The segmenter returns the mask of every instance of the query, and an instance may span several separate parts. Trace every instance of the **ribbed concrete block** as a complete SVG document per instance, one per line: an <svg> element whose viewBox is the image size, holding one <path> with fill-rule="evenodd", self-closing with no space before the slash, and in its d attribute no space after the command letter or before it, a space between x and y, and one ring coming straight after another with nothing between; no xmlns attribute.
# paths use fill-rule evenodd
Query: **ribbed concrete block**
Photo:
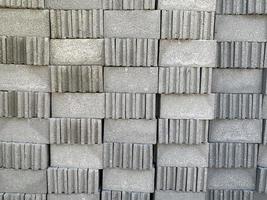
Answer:
<svg viewBox="0 0 267 200"><path fill-rule="evenodd" d="M187 10L192 10L211 11L215 11L216 5L216 1L212 0L197 0L199 1L190 0L186 1L182 0L174 0L176 1L170 0L159 0L158 4L159 9L168 9Z"/></svg>
<svg viewBox="0 0 267 200"><path fill-rule="evenodd" d="M100 194L48 194L47 196L47 200L81 200L79 199L88 200L100 200Z"/></svg>
<svg viewBox="0 0 267 200"><path fill-rule="evenodd" d="M228 189L230 190L209 190L208 193L208 199L211 200L254 200L254 191L246 190L232 190Z"/></svg>
<svg viewBox="0 0 267 200"><path fill-rule="evenodd" d="M47 200L46 194L38 194L16 193L0 193L0 199L3 200L11 200L9 199L18 200L28 200L32 199L41 200Z"/></svg>
<svg viewBox="0 0 267 200"><path fill-rule="evenodd" d="M103 0L103 8L109 10L154 10L156 5L156 0Z"/></svg>
<svg viewBox="0 0 267 200"><path fill-rule="evenodd" d="M102 200L111 200L109 199L116 200L126 200L130 199L141 200L150 200L151 195L149 194L151 193L137 192L119 191L105 190L103 191L102 192Z"/></svg>
<svg viewBox="0 0 267 200"><path fill-rule="evenodd" d="M165 191L155 191L155 200L167 200L165 199L172 200L182 199L185 200L206 200L206 193L202 192L204 193L185 192L181 192Z"/></svg>
<svg viewBox="0 0 267 200"><path fill-rule="evenodd" d="M101 9L102 7L102 1L96 0L74 0L76 1L70 0L46 0L45 3L45 7L51 9L60 9L64 10L69 9Z"/></svg>
<svg viewBox="0 0 267 200"><path fill-rule="evenodd" d="M0 5L0 7L9 8L16 8L16 9L20 8L24 9L28 8L33 9L43 9L45 5L45 0L32 0L16 1L11 1L1 0Z"/></svg>

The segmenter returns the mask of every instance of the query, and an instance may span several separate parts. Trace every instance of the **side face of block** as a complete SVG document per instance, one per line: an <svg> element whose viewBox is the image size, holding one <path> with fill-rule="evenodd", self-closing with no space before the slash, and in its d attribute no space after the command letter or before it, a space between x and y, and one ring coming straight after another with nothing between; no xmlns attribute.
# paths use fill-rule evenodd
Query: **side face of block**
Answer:
<svg viewBox="0 0 267 200"><path fill-rule="evenodd" d="M48 200L82 200L80 199L87 200L98 200L100 199L100 195L98 194L90 194L92 195L84 194L48 194L47 199Z"/></svg>
<svg viewBox="0 0 267 200"><path fill-rule="evenodd" d="M266 167L267 169L267 145L260 145L259 150L258 165L258 166L262 167Z"/></svg>
<svg viewBox="0 0 267 200"><path fill-rule="evenodd" d="M267 194L263 193L262 194L260 193L255 193L254 196L254 200L266 200L267 198Z"/></svg>
<svg viewBox="0 0 267 200"><path fill-rule="evenodd" d="M45 7L51 9L101 9L102 7L102 1L96 0L74 0L76 1L70 0L46 0L45 3Z"/></svg>
<svg viewBox="0 0 267 200"><path fill-rule="evenodd" d="M182 199L185 200L206 200L206 193L201 193L185 192L181 192L163 191L156 191L155 194L155 200L167 200L165 199L172 200Z"/></svg>
<svg viewBox="0 0 267 200"><path fill-rule="evenodd" d="M170 0L159 0L158 4L159 9L165 9L170 10L168 9L190 10L209 11L215 11L216 7L216 1L212 0L200 0L196 1L192 0L185 1L181 0L174 0L176 1Z"/></svg>
<svg viewBox="0 0 267 200"><path fill-rule="evenodd" d="M104 22L105 20L104 29L104 37L133 38L149 38L160 39L160 11L158 10L156 11L105 11L104 16Z"/></svg>

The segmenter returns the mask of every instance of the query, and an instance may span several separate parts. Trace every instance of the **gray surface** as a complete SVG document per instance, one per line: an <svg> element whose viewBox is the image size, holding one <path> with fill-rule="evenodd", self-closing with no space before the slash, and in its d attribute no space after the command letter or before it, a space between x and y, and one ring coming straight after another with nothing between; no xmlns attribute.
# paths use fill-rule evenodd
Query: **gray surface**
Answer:
<svg viewBox="0 0 267 200"><path fill-rule="evenodd" d="M260 145L259 150L258 162L258 166L263 167L267 167L267 145Z"/></svg>
<svg viewBox="0 0 267 200"><path fill-rule="evenodd" d="M182 192L164 191L156 191L155 194L155 200L188 200L206 200L206 193L198 193L186 192Z"/></svg>
<svg viewBox="0 0 267 200"><path fill-rule="evenodd" d="M48 194L47 196L47 200L98 200L100 199L100 195L98 194L89 195L87 194Z"/></svg>
<svg viewBox="0 0 267 200"><path fill-rule="evenodd" d="M175 0L159 0L158 3L158 7L159 9L174 10L185 10L210 11L215 11L216 5L216 1L214 0Z"/></svg>
<svg viewBox="0 0 267 200"><path fill-rule="evenodd" d="M45 5L46 8L55 9L101 9L102 7L102 1L98 0L46 0Z"/></svg>

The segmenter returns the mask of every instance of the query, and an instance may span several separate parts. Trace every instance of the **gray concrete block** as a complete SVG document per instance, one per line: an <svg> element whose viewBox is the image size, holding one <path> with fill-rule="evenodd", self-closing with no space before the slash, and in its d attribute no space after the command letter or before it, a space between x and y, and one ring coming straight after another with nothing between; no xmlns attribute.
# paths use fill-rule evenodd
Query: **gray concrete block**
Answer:
<svg viewBox="0 0 267 200"><path fill-rule="evenodd" d="M49 37L50 35L49 15L49 11L47 10L38 10L16 9L1 9L0 14L0 20L1 18L0 25L1 29L0 30L0 35L7 35L28 36L38 36Z"/></svg>
<svg viewBox="0 0 267 200"><path fill-rule="evenodd" d="M51 9L101 9L102 7L102 1L96 0L74 0L76 1L70 0L46 0L45 3L45 7Z"/></svg>
<svg viewBox="0 0 267 200"><path fill-rule="evenodd" d="M106 190L118 190L129 191L142 192L146 192L153 193L154 191L154 177L155 171L154 169L148 170L141 170L143 171L135 170L115 169L104 169L103 172L103 189Z"/></svg>
<svg viewBox="0 0 267 200"><path fill-rule="evenodd" d="M214 169L210 168L208 172L208 189L236 189L236 190L240 189L249 190L253 190L255 189L256 177L256 169Z"/></svg>
<svg viewBox="0 0 267 200"><path fill-rule="evenodd" d="M264 194L259 193L255 193L254 196L254 200L266 200L267 198L267 194L262 193Z"/></svg>
<svg viewBox="0 0 267 200"><path fill-rule="evenodd" d="M254 191L248 190L234 190L228 189L226 190L209 190L208 193L207 198L210 200L221 200L219 199L223 198L223 200L254 200Z"/></svg>
<svg viewBox="0 0 267 200"><path fill-rule="evenodd" d="M209 142L235 142L254 143L261 143L262 141L262 120L215 120L210 122Z"/></svg>
<svg viewBox="0 0 267 200"><path fill-rule="evenodd" d="M257 168L257 179L256 188L257 192L262 193L263 193L267 194L267 168L259 168L261 167Z"/></svg>
<svg viewBox="0 0 267 200"><path fill-rule="evenodd" d="M45 0L24 0L26 1L21 2L23 1L1 1L0 3L0 7L9 8L17 8L15 9L21 8L26 9L24 8L37 9L42 9L44 8Z"/></svg>
<svg viewBox="0 0 267 200"><path fill-rule="evenodd" d="M175 40L161 40L160 43L159 66L171 66L198 67L216 67L216 41L198 40L192 41L194 40L185 40L181 41Z"/></svg>
<svg viewBox="0 0 267 200"><path fill-rule="evenodd" d="M267 95L264 95L263 98L263 110L262 111L264 120L265 119L267 119Z"/></svg>
<svg viewBox="0 0 267 200"><path fill-rule="evenodd" d="M267 17L265 16L259 16L252 15L248 16L228 15L229 16L223 15L218 15L216 18L215 35L215 39L218 40L228 40L251 41L266 41L267 38L265 30L267 29L267 25L266 23Z"/></svg>
<svg viewBox="0 0 267 200"><path fill-rule="evenodd" d="M103 65L104 63L104 40L102 39L68 39L62 40L56 39L52 39L50 43L51 53L50 62L51 64L60 65Z"/></svg>
<svg viewBox="0 0 267 200"><path fill-rule="evenodd" d="M103 151L103 146L101 145L96 144L92 145L80 145L76 144L72 145L60 144L62 145L50 145L51 159L51 166L54 167L65 167L86 168L99 169L103 168L103 159L102 155Z"/></svg>
<svg viewBox="0 0 267 200"><path fill-rule="evenodd" d="M35 193L40 194L47 193L47 183L46 170L39 170L35 171L31 170L24 170L4 169L0 169L0 192L24 193Z"/></svg>
<svg viewBox="0 0 267 200"><path fill-rule="evenodd" d="M155 200L176 200L180 199L187 200L206 200L206 193L203 192L203 193L184 192L179 192L167 191L156 191L155 194Z"/></svg>
<svg viewBox="0 0 267 200"><path fill-rule="evenodd" d="M209 144L191 145L179 145L173 144L171 145L159 144L157 150L158 150L157 155L157 162L158 166L169 166L190 167L207 167L208 165Z"/></svg>
<svg viewBox="0 0 267 200"><path fill-rule="evenodd" d="M0 88L1 90L5 90L36 91L49 92L50 90L50 83L48 67L44 66L34 66L12 65L1 65L0 63Z"/></svg>
<svg viewBox="0 0 267 200"><path fill-rule="evenodd" d="M135 120L117 120L105 119L104 124L104 142L108 142L135 143L137 143L156 144L157 126L157 121L155 120L141 120L143 119Z"/></svg>
<svg viewBox="0 0 267 200"><path fill-rule="evenodd" d="M52 117L69 117L78 118L82 117L93 118L104 118L105 114L104 106L105 94L95 94L97 93L92 94L86 93L87 94L77 93L67 93L61 94L57 93L53 93L52 96Z"/></svg>
<svg viewBox="0 0 267 200"><path fill-rule="evenodd" d="M103 8L109 10L154 10L156 5L156 0L104 0L103 3Z"/></svg>
<svg viewBox="0 0 267 200"><path fill-rule="evenodd" d="M0 118L0 140L10 142L35 143L48 144L49 142L49 125L48 120L42 119L27 119L7 118Z"/></svg>
<svg viewBox="0 0 267 200"><path fill-rule="evenodd" d="M105 190L103 191L101 196L102 200L111 200L109 199L116 200L128 200L132 199L139 200L150 200L152 195L150 193L138 192L119 191L109 190Z"/></svg>
<svg viewBox="0 0 267 200"><path fill-rule="evenodd" d="M262 91L262 78L263 70L253 69L248 70L238 69L215 69L213 70L212 85L212 92L217 93L261 93Z"/></svg>
<svg viewBox="0 0 267 200"><path fill-rule="evenodd" d="M105 67L104 70L104 91L107 92L127 92L132 93L157 93L158 89L158 68L154 67L149 68L137 67L131 67L127 68L123 67Z"/></svg>
<svg viewBox="0 0 267 200"><path fill-rule="evenodd" d="M258 166L263 167L267 167L267 145L260 145L259 148L258 164Z"/></svg>
<svg viewBox="0 0 267 200"><path fill-rule="evenodd" d="M191 10L210 11L215 11L216 5L216 1L212 0L197 0L199 1L191 0L186 1L182 0L174 0L176 1L170 0L159 0L158 4L159 9L167 9L186 10Z"/></svg>
<svg viewBox="0 0 267 200"><path fill-rule="evenodd" d="M100 195L98 194L89 194L91 195L85 194L48 194L47 196L47 200L82 200L80 199L85 200L98 200L100 199Z"/></svg>
<svg viewBox="0 0 267 200"><path fill-rule="evenodd" d="M105 11L104 16L104 22L105 20L104 29L104 36L112 38L112 37L125 38L156 38L154 39L160 38L160 11L155 11Z"/></svg>
<svg viewBox="0 0 267 200"><path fill-rule="evenodd" d="M21 193L0 193L0 199L5 200L11 199L16 200L23 200L34 199L43 200L47 200L46 194L37 194Z"/></svg>
<svg viewBox="0 0 267 200"><path fill-rule="evenodd" d="M214 111L215 103L215 96L216 95L213 94L209 95L161 95L160 112L160 118L182 119L213 119L215 116L215 109Z"/></svg>

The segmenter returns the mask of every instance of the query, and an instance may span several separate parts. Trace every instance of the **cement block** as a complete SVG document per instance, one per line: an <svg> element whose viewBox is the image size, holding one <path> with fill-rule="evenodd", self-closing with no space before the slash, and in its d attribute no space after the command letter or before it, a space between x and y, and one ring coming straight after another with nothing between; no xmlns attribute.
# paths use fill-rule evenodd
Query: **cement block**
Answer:
<svg viewBox="0 0 267 200"><path fill-rule="evenodd" d="M50 35L49 15L49 11L47 10L43 10L11 9L1 9L0 12L0 35L7 35L28 36L38 36L49 37Z"/></svg>
<svg viewBox="0 0 267 200"><path fill-rule="evenodd" d="M209 190L207 196L208 199L213 200L254 200L254 191L248 190L239 190L229 189L225 190L223 189L220 189L216 190Z"/></svg>
<svg viewBox="0 0 267 200"><path fill-rule="evenodd" d="M104 16L104 37L108 37L110 38L114 37L125 38L151 38L160 39L160 10L154 11L105 11Z"/></svg>
<svg viewBox="0 0 267 200"><path fill-rule="evenodd" d="M101 196L102 200L134 200L150 200L152 195L149 193L137 192L129 191L119 191L109 190L105 190L103 191Z"/></svg>
<svg viewBox="0 0 267 200"><path fill-rule="evenodd" d="M236 189L253 190L255 189L256 179L256 169L214 169L210 168L208 172L208 189Z"/></svg>
<svg viewBox="0 0 267 200"><path fill-rule="evenodd" d="M159 144L158 146L157 161L158 166L169 166L190 167L207 167L208 165L209 144L191 145L183 145L169 144L167 145L163 144Z"/></svg>
<svg viewBox="0 0 267 200"><path fill-rule="evenodd" d="M154 169L148 170L141 170L143 171L135 170L115 169L104 169L103 172L103 189L106 190L120 190L127 191L144 192L148 192L153 193L154 191L154 177L155 171Z"/></svg>
<svg viewBox="0 0 267 200"><path fill-rule="evenodd" d="M26 8L35 9L44 9L45 0L26 0L22 1L1 1L0 4L1 9L2 7L7 8L13 8L17 9L21 8L26 9ZM24 197L25 196L21 197L24 198ZM32 198L34 198L33 196Z"/></svg>
<svg viewBox="0 0 267 200"><path fill-rule="evenodd" d="M267 167L267 145L260 145L259 150L258 162L258 166L263 167Z"/></svg>
<svg viewBox="0 0 267 200"><path fill-rule="evenodd" d="M263 70L252 69L248 70L238 69L215 69L213 70L212 85L212 92L217 93L261 93L262 91L262 78Z"/></svg>
<svg viewBox="0 0 267 200"><path fill-rule="evenodd" d="M51 64L60 65L103 65L104 63L104 40L102 39L66 39L62 40L58 39L52 39L50 43L51 53L50 62Z"/></svg>
<svg viewBox="0 0 267 200"><path fill-rule="evenodd" d="M96 0L74 0L76 1L70 0L46 0L45 3L45 7L51 9L101 9L102 7L102 1Z"/></svg>
<svg viewBox="0 0 267 200"><path fill-rule="evenodd" d="M266 200L267 198L267 194L263 193L264 194L258 193L255 192L254 196L254 200Z"/></svg>
<svg viewBox="0 0 267 200"><path fill-rule="evenodd" d="M104 118L105 114L105 109L104 104L105 98L105 94L101 94L93 93L92 94L86 93L80 94L82 93L53 93L52 96L52 117L72 117L77 118L81 117L94 118Z"/></svg>
<svg viewBox="0 0 267 200"><path fill-rule="evenodd" d="M213 119L215 116L215 97L214 93L209 95L161 95L160 110L160 118L182 119Z"/></svg>
<svg viewBox="0 0 267 200"><path fill-rule="evenodd" d="M265 119L267 119L267 95L264 95L263 98L263 110L262 111L264 120Z"/></svg>
<svg viewBox="0 0 267 200"><path fill-rule="evenodd" d="M186 0L188 1L180 0L159 0L158 3L158 7L159 9L174 10L190 10L209 11L215 11L216 7L216 1L214 0L200 0L194 1L196 0Z"/></svg>
<svg viewBox="0 0 267 200"><path fill-rule="evenodd" d="M113 120L105 119L104 124L104 142L116 142L135 143L156 144L157 126L157 121L155 120L141 120L143 119L135 120Z"/></svg>
<svg viewBox="0 0 267 200"><path fill-rule="evenodd" d="M131 67L127 68L123 67L105 67L104 70L104 91L107 92L116 92L149 93L157 93L158 89L158 68L153 67L149 68L137 67Z"/></svg>
<svg viewBox="0 0 267 200"><path fill-rule="evenodd" d="M181 200L179 199L188 200L206 200L206 193L200 193L186 192L182 192L164 191L156 191L155 194L155 200Z"/></svg>
<svg viewBox="0 0 267 200"><path fill-rule="evenodd" d="M98 194L90 194L92 195L84 194L48 194L47 199L48 200L98 200L100 199L100 195Z"/></svg>
<svg viewBox="0 0 267 200"><path fill-rule="evenodd" d="M210 122L209 142L235 142L254 143L261 143L262 141L262 120L215 120Z"/></svg>
<svg viewBox="0 0 267 200"><path fill-rule="evenodd" d="M194 67L216 67L216 41L200 40L164 40L160 40L159 66L176 66L183 67L181 66Z"/></svg>
<svg viewBox="0 0 267 200"><path fill-rule="evenodd" d="M98 144L92 145L69 145L64 144L60 145L52 145L50 146L51 150L51 166L56 167L67 167L86 168L99 169L103 168L102 149L102 145L96 145Z"/></svg>
<svg viewBox="0 0 267 200"><path fill-rule="evenodd" d="M46 170L39 170L35 171L31 170L24 170L4 169L0 169L0 192L31 193L41 193L39 194L47 193L47 183Z"/></svg>

